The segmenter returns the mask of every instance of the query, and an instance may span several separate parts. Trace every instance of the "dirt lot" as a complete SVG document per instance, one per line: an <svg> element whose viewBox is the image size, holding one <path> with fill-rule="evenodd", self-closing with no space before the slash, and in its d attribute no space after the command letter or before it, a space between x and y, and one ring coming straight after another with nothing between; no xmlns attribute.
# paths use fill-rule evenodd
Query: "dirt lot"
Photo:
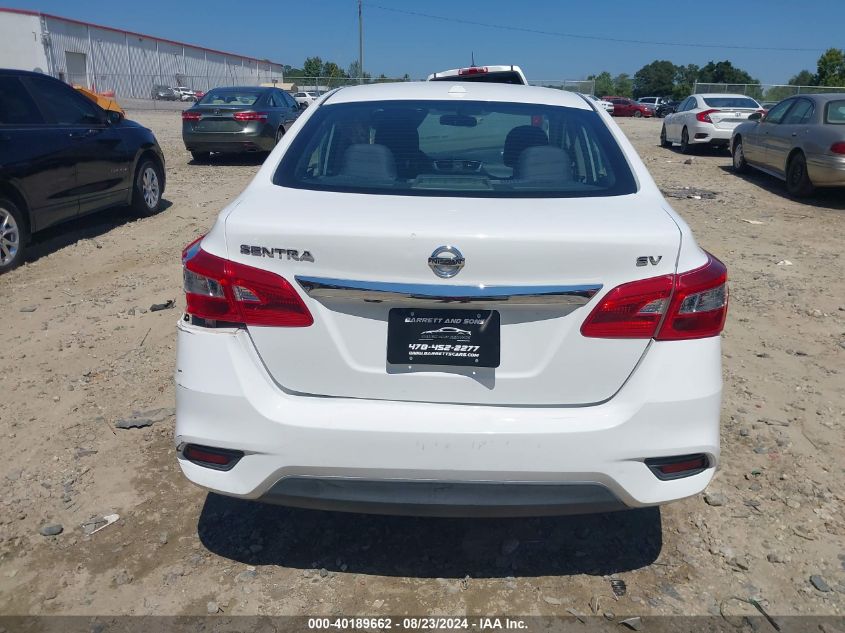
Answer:
<svg viewBox="0 0 845 633"><path fill-rule="evenodd" d="M437 520L333 514L261 506L210 495L186 482L177 468L172 445L174 326L182 306L179 249L211 225L216 213L248 183L261 159L194 166L180 143L178 112L130 112L156 132L168 158L167 208L157 217L139 220L111 211L40 236L31 263L0 279L0 321L4 326L0 379L3 461L0 465L0 614L205 614L209 608L230 614L544 614L591 613L590 601L598 598L598 611L631 614L716 614L725 599L757 597L772 614L842 614L845 603L845 518L843 511L845 394L845 263L842 256L845 198L840 190L799 203L786 198L779 183L765 176L736 177L726 153L703 153L691 159L657 146L659 120L621 120L660 186L693 228L701 244L729 264L733 302L724 338L723 463L708 494L656 509L599 516L526 520ZM147 428L117 429L114 423L136 411L161 410ZM120 521L88 536L81 526L93 516L119 513ZM610 578L625 580L628 594L614 601ZM46 537L40 532L47 524L62 524L62 534ZM175 308L151 313L150 305L175 299ZM751 608L733 601L723 606L732 613Z"/></svg>

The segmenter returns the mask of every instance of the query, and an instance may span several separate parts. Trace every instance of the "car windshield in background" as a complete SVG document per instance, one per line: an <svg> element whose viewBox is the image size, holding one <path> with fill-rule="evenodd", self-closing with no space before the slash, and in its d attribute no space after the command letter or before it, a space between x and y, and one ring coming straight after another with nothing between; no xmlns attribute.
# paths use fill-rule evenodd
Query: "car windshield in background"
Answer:
<svg viewBox="0 0 845 633"><path fill-rule="evenodd" d="M618 145L598 114L591 110L534 104L438 101L385 101L348 103L323 106L308 121L285 154L274 177L275 184L294 188L376 194L472 197L590 197L634 194L637 183Z"/></svg>
<svg viewBox="0 0 845 633"><path fill-rule="evenodd" d="M249 106L254 105L261 95L261 91L255 90L211 90L198 102L202 105L230 105L239 106L237 105Z"/></svg>
<svg viewBox="0 0 845 633"><path fill-rule="evenodd" d="M707 107L718 108L740 108L757 109L761 107L755 100L745 97L707 97L703 99Z"/></svg>
<svg viewBox="0 0 845 633"><path fill-rule="evenodd" d="M836 124L841 125L845 124L845 100L839 100L835 101L832 101L827 104L825 118L825 122L831 124Z"/></svg>

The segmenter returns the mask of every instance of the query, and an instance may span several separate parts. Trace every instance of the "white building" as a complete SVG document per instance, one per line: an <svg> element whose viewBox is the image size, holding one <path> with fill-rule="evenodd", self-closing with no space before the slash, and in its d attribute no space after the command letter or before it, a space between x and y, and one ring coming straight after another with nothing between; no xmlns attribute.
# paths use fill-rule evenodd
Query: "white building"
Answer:
<svg viewBox="0 0 845 633"><path fill-rule="evenodd" d="M183 86L202 91L221 85L254 85L283 81L283 66L278 63L235 54L33 11L0 8L0 67L40 71L76 85L81 85L101 92L113 90L118 97L150 98L154 85Z"/></svg>

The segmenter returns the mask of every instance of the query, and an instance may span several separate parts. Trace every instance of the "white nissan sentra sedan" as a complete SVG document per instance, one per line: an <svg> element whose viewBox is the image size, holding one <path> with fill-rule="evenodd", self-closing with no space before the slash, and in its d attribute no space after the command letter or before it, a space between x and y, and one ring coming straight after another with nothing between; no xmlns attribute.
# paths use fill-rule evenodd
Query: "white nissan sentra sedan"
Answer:
<svg viewBox="0 0 845 633"><path fill-rule="evenodd" d="M348 87L326 94L298 119L242 194L225 208L208 234L186 247L183 257L187 309L178 326L176 446L180 466L190 481L221 494L300 507L411 515L534 515L591 512L656 505L702 492L718 467L721 388L720 343L728 297L725 265L697 245L686 223L669 207L628 140L608 115L580 94L537 87L481 83L423 82Z"/></svg>

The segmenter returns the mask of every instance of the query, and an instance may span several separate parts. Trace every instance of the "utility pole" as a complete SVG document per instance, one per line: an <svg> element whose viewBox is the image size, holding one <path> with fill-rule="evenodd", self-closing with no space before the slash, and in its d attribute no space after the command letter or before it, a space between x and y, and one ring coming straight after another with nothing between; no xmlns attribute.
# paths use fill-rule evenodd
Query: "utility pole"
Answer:
<svg viewBox="0 0 845 633"><path fill-rule="evenodd" d="M358 0L358 10L359 32L359 76L359 83L364 83L363 50L363 28L362 5L362 0Z"/></svg>

